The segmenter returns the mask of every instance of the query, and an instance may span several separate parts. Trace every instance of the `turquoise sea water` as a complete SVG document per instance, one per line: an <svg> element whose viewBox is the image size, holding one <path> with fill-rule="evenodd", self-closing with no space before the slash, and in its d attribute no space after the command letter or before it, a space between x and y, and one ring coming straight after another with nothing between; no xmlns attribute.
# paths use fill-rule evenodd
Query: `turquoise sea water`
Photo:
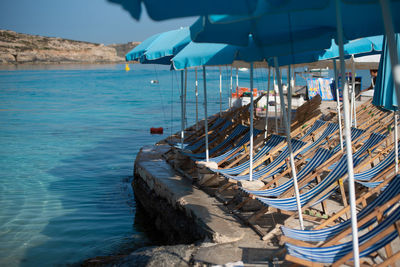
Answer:
<svg viewBox="0 0 400 267"><path fill-rule="evenodd" d="M135 219L135 206L131 185L134 158L141 147L155 142L178 130L180 126L180 111L178 82L181 77L162 67L131 65L132 71L124 72L124 65L86 65L82 66L38 66L8 67L0 71L0 266L51 266L78 263L86 258L124 252L152 243L142 230L142 226ZM218 69L208 71L209 98L209 114L219 112ZM195 118L194 71L189 73L188 88L188 124L192 124ZM164 135L149 135L149 127L165 127ZM227 107L227 82L224 78L223 108ZM199 87L199 100L203 99L203 88ZM152 79L158 79L160 84L149 84ZM201 119L204 112L200 105Z"/></svg>

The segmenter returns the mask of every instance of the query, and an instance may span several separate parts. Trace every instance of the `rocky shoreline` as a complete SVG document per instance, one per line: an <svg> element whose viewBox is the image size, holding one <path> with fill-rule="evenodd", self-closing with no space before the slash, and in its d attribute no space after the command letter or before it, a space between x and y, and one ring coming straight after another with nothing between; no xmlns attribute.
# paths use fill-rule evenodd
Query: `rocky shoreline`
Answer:
<svg viewBox="0 0 400 267"><path fill-rule="evenodd" d="M80 64L85 63L92 64L115 63L120 63L125 62L124 54L140 43L132 42L125 44L115 44L107 46L100 44L64 39L56 37L48 37L17 33L13 31L5 30L0 30L0 65L27 64Z"/></svg>

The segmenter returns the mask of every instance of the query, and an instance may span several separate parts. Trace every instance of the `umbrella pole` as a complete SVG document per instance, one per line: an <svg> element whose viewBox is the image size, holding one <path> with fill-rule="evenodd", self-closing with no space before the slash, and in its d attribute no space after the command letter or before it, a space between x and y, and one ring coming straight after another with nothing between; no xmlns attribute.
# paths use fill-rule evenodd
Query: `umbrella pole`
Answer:
<svg viewBox="0 0 400 267"><path fill-rule="evenodd" d="M219 85L220 101L220 117L222 114L222 74L221 67L219 67Z"/></svg>
<svg viewBox="0 0 400 267"><path fill-rule="evenodd" d="M294 162L294 158L292 148L290 130L290 126L286 112L282 85L280 72L277 57L274 57L274 62L278 84L280 99L281 110L283 111L283 119L285 126L286 137L287 141L287 145L289 152L289 156L291 168L292 176L294 184L295 193L299 219L300 225L300 229L304 231L303 217L302 215L301 204L298 185L295 165Z"/></svg>
<svg viewBox="0 0 400 267"><path fill-rule="evenodd" d="M356 203L354 179L353 162L351 139L351 134L349 112L349 103L348 86L347 79L344 78L346 74L345 69L344 53L342 20L340 6L340 0L335 1L336 12L337 34L337 38L339 50L341 74L343 87L343 102L344 124L346 147L347 162L348 178L349 193L350 203L351 223L352 227L352 236L354 259L354 267L360 267L359 254L358 229L357 224Z"/></svg>
<svg viewBox="0 0 400 267"><path fill-rule="evenodd" d="M265 126L265 131L264 138L267 138L268 134L268 118L269 102L270 86L271 73L271 69L272 68L268 67L268 80L267 97L266 109Z"/></svg>
<svg viewBox="0 0 400 267"><path fill-rule="evenodd" d="M275 79L276 71L274 71L273 74L273 84L274 94L275 110L275 131L278 135L278 117L277 112L278 114L277 109L277 96L275 90L276 84Z"/></svg>
<svg viewBox="0 0 400 267"><path fill-rule="evenodd" d="M336 59L333 59L333 63L335 82L337 107L338 120L339 128L340 142L341 150L343 153L343 137L341 121L341 116L340 103L340 99L338 83L338 75L337 70Z"/></svg>
<svg viewBox="0 0 400 267"><path fill-rule="evenodd" d="M239 80L238 69L237 67L236 69L236 93L238 94ZM239 96L237 94L237 96L238 98Z"/></svg>
<svg viewBox="0 0 400 267"><path fill-rule="evenodd" d="M251 62L250 65L250 94L251 92L250 101L250 160L249 158L250 163L250 167L249 177L250 181L252 181L253 167L253 126L254 108L253 101L254 103L253 94L253 62Z"/></svg>
<svg viewBox="0 0 400 267"><path fill-rule="evenodd" d="M196 131L198 131L198 83L197 72L197 68L195 68L195 92L196 108Z"/></svg>
<svg viewBox="0 0 400 267"><path fill-rule="evenodd" d="M230 80L230 87L229 102L229 108L233 107L232 106L232 97L233 81L232 71L233 69L231 65Z"/></svg>
<svg viewBox="0 0 400 267"><path fill-rule="evenodd" d="M353 123L354 127L357 127L356 111L355 88L356 84L355 79L356 72L355 67L354 55L352 55L352 96L352 105Z"/></svg>
<svg viewBox="0 0 400 267"><path fill-rule="evenodd" d="M183 102L184 94L184 71L181 71L181 149L185 148L184 147L184 106Z"/></svg>
<svg viewBox="0 0 400 267"><path fill-rule="evenodd" d="M399 60L397 48L395 39L395 35L393 27L393 22L391 10L389 1L385 0L380 0L380 4L381 6L384 23L385 30L387 43L388 43L390 59L392 70L394 83L396 91L396 95L398 106L400 103L400 77L399 71L394 71L399 69Z"/></svg>
<svg viewBox="0 0 400 267"><path fill-rule="evenodd" d="M397 111L394 111L394 132L395 154L395 171L397 175L399 169L398 168L398 163L399 165L398 158L398 116Z"/></svg>
<svg viewBox="0 0 400 267"><path fill-rule="evenodd" d="M289 64L288 69L287 77L288 85L288 96L287 94L288 102L288 121L289 128L290 126L291 126L291 122L292 98L292 80L291 71L291 67ZM289 133L290 132L290 128L289 129Z"/></svg>
<svg viewBox="0 0 400 267"><path fill-rule="evenodd" d="M203 77L204 95L204 109L205 121L204 119L205 125L205 137L206 155L206 162L209 162L209 156L208 137L208 128L207 103L207 98L206 79L206 69L204 65L203 68Z"/></svg>
<svg viewBox="0 0 400 267"><path fill-rule="evenodd" d="M186 129L187 125L187 116L186 112L187 106L186 107L187 103L187 69L185 69L184 84L184 126Z"/></svg>

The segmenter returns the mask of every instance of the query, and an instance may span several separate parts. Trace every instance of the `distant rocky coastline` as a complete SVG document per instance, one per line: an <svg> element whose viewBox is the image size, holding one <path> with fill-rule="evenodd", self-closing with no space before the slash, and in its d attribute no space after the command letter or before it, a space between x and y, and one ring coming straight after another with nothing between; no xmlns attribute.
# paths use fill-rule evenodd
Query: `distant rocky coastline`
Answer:
<svg viewBox="0 0 400 267"><path fill-rule="evenodd" d="M64 39L56 37L48 37L18 33L8 30L0 30L0 64L6 65L9 64L57 64L86 63L90 64L107 63L120 63L125 62L124 55L133 48L139 44L139 42L131 42L124 44L114 44L107 46L100 44Z"/></svg>

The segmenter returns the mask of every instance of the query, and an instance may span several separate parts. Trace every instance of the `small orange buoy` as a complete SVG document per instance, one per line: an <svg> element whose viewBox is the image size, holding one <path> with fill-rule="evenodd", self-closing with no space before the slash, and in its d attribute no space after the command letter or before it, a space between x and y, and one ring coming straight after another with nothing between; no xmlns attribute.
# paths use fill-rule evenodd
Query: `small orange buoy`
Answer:
<svg viewBox="0 0 400 267"><path fill-rule="evenodd" d="M153 134L163 134L163 127L156 128L152 127L151 129L150 127L150 133Z"/></svg>

